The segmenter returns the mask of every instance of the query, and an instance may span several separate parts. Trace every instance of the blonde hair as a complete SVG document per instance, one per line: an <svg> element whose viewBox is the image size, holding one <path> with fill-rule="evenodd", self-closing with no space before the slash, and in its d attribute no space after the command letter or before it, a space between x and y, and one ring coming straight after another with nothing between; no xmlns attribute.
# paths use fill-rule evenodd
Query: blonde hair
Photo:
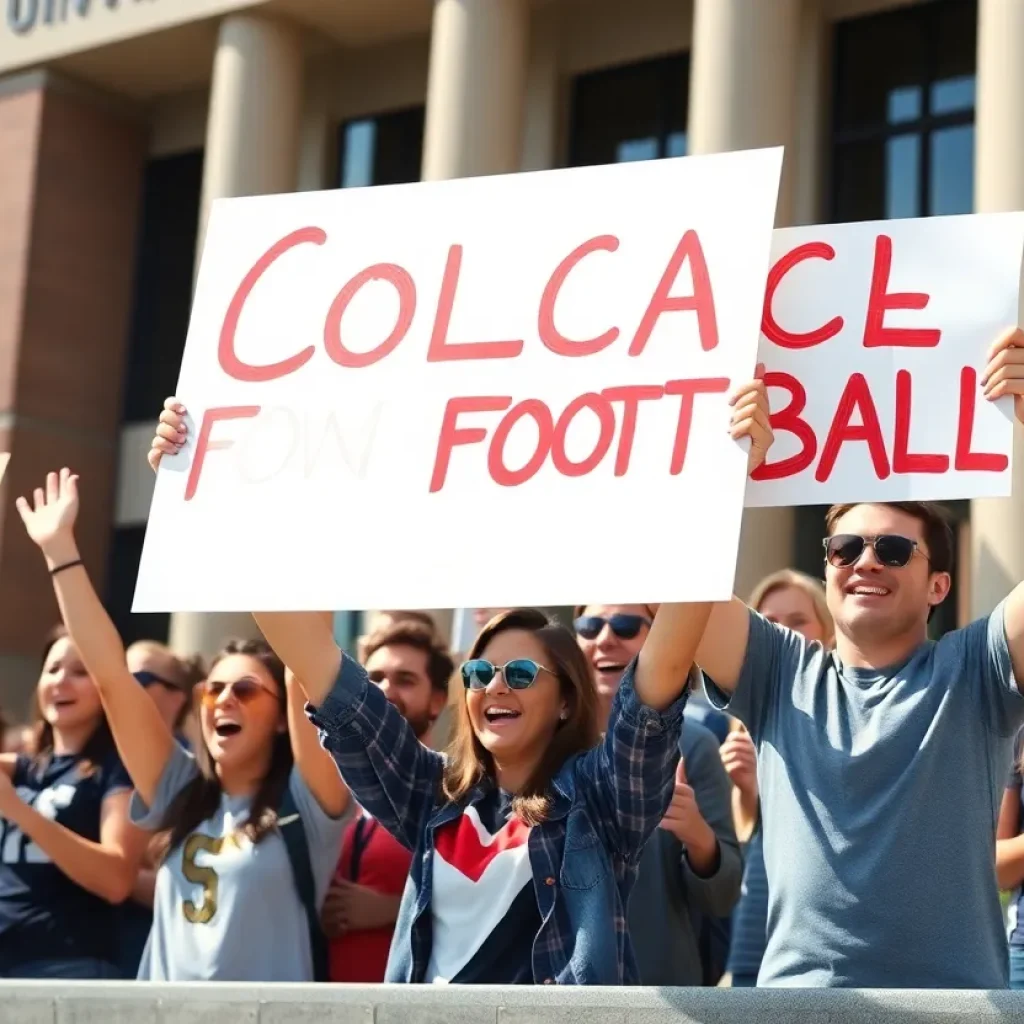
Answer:
<svg viewBox="0 0 1024 1024"><path fill-rule="evenodd" d="M827 605L823 583L804 573L790 569L783 569L771 574L764 578L755 586L748 599L747 604L756 611L760 611L762 605L771 594L786 588L795 588L804 592L810 599L817 619L822 628L824 646L828 648L833 646L835 638L835 626Z"/></svg>
<svg viewBox="0 0 1024 1024"><path fill-rule="evenodd" d="M184 661L167 646L154 640L143 639L134 642L125 650L126 660L133 655L160 658L164 663L169 677L168 681L172 683L184 693L190 693L192 683L191 674Z"/></svg>

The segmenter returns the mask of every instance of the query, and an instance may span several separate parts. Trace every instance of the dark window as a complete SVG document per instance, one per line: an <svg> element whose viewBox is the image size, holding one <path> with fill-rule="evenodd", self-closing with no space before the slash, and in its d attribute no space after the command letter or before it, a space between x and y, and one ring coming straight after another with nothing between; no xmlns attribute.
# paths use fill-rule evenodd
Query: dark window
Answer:
<svg viewBox="0 0 1024 1024"><path fill-rule="evenodd" d="M936 0L928 3L841 22L836 29L833 176L833 219L840 222L967 213L973 210L973 167L977 9L974 0Z"/></svg>
<svg viewBox="0 0 1024 1024"><path fill-rule="evenodd" d="M118 528L112 531L105 605L126 646L140 639L149 639L165 643L169 637L170 613L133 614L131 611L146 529L145 523L137 526Z"/></svg>
<svg viewBox="0 0 1024 1024"><path fill-rule="evenodd" d="M203 165L202 151L150 160L145 171L139 232L123 414L124 422L142 422L156 419L164 399L176 389L190 316Z"/></svg>
<svg viewBox="0 0 1024 1024"><path fill-rule="evenodd" d="M687 53L580 75L574 82L571 106L571 140L569 162L573 166L614 163L686 155L689 60Z"/></svg>
<svg viewBox="0 0 1024 1024"><path fill-rule="evenodd" d="M355 187L406 183L420 181L424 127L425 109L422 106L350 121L341 125L339 131L339 158L338 183L340 187Z"/></svg>

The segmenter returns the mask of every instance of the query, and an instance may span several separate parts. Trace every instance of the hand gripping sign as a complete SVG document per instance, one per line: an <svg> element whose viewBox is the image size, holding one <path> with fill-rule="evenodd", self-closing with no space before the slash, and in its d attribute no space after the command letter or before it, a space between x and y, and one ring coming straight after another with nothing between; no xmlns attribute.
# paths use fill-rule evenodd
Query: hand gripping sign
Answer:
<svg viewBox="0 0 1024 1024"><path fill-rule="evenodd" d="M763 151L414 185L220 201L211 215L177 393L192 416L188 446L160 467L140 571L134 610L248 610L573 604L580 593L609 600L715 599L731 594L745 486L746 454L728 435L728 393L753 375L782 150Z"/></svg>
<svg viewBox="0 0 1024 1024"><path fill-rule="evenodd" d="M765 465L756 472L747 492L747 505L795 505L867 500L936 500L1009 495L1013 415L1011 399L990 403L982 399L979 378L989 346L1003 330L1019 322L1019 286L1024 235L1024 214L1009 213L808 227L776 231L765 297L759 358L765 363L776 441Z"/></svg>

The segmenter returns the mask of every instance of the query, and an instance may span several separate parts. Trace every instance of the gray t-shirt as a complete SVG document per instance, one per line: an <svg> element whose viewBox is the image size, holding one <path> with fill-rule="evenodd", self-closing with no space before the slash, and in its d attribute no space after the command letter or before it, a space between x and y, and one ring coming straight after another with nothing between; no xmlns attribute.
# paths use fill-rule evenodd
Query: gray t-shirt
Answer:
<svg viewBox="0 0 1024 1024"><path fill-rule="evenodd" d="M769 895L768 942L758 981L761 986L887 988L1006 988L1008 983L1007 952L995 874L995 827L1014 735L1024 718L1024 702L1014 681L1001 604L991 616L921 646L906 663L881 671L844 668L838 657L751 612L749 641L742 671L732 700L707 681L712 700L745 722L757 746Z"/></svg>
<svg viewBox="0 0 1024 1024"><path fill-rule="evenodd" d="M166 857L157 873L153 925L139 968L139 980L164 981L221 980L263 982L312 982L313 970L307 918L295 886L284 840L277 833L265 837L255 847L237 831L248 819L250 798L222 796L219 809ZM345 816L333 820L320 807L296 768L292 769L289 785L307 835L318 902L321 906L338 858ZM131 804L132 821L143 828L156 829L179 792L199 773L193 757L177 745L159 782L153 806L149 809L136 791Z"/></svg>

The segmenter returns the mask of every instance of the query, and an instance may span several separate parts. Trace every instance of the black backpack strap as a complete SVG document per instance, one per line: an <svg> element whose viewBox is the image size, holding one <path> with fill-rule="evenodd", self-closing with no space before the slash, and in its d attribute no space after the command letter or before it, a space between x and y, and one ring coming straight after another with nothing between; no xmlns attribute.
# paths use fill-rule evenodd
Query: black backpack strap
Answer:
<svg viewBox="0 0 1024 1024"><path fill-rule="evenodd" d="M316 900L316 890L311 864L309 845L299 811L290 790L290 786L286 784L278 809L278 829L285 843L296 888L307 917L314 972L314 981L328 981L328 944L320 923L320 918Z"/></svg>

